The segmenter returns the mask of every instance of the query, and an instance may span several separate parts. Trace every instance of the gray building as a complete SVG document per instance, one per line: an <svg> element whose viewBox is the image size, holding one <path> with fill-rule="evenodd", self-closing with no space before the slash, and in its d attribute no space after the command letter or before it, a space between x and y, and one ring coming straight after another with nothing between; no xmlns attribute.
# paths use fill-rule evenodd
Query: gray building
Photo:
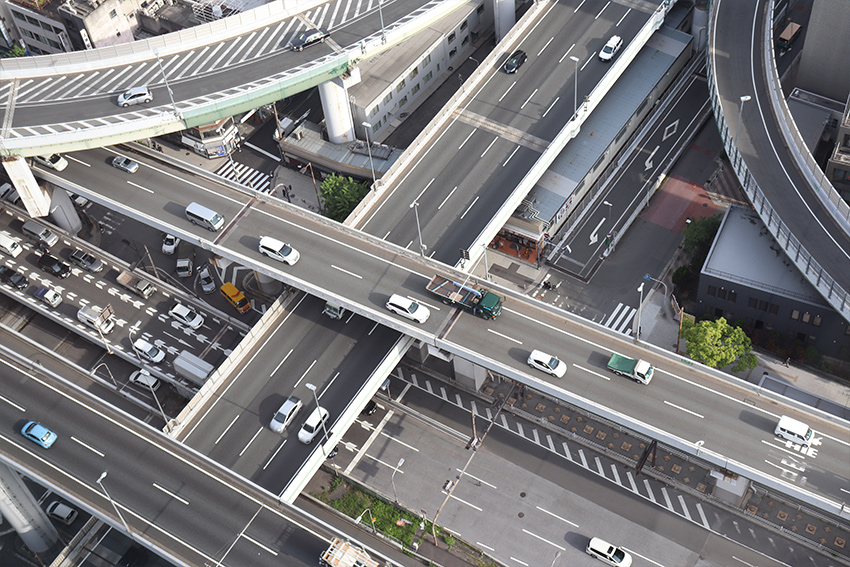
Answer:
<svg viewBox="0 0 850 567"><path fill-rule="evenodd" d="M746 328L769 339L772 332L786 341L814 347L823 355L846 359L850 353L850 326L822 298L788 259L755 212L733 205L726 213L700 274L697 315L703 316L724 317L731 323L742 320Z"/></svg>

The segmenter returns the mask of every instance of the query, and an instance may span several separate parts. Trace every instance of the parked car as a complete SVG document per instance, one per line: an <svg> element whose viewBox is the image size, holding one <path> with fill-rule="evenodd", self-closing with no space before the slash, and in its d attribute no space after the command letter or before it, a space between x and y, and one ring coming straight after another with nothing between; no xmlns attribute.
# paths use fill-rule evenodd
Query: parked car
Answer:
<svg viewBox="0 0 850 567"><path fill-rule="evenodd" d="M301 51L305 48L315 44L324 42L330 35L327 29L323 28L315 28L317 29L308 30L299 34L299 35L290 42L291 48L296 51Z"/></svg>
<svg viewBox="0 0 850 567"><path fill-rule="evenodd" d="M156 391L160 386L160 381L151 375L149 371L145 369L141 369L134 372L130 375L129 382L140 387L144 390L151 390Z"/></svg>
<svg viewBox="0 0 850 567"><path fill-rule="evenodd" d="M93 273L97 273L103 270L103 262L91 254L81 249L77 248L71 254L69 259L74 263L86 270Z"/></svg>
<svg viewBox="0 0 850 567"><path fill-rule="evenodd" d="M52 154L48 156L33 156L34 161L40 165L58 171L63 171L68 165L67 160L59 154Z"/></svg>
<svg viewBox="0 0 850 567"><path fill-rule="evenodd" d="M36 421L28 421L23 427L21 431L23 436L44 448L47 449L51 447L58 437L57 434L48 429Z"/></svg>
<svg viewBox="0 0 850 567"><path fill-rule="evenodd" d="M566 364L555 357L538 350L533 350L528 358L527 363L531 366L556 377L561 378L566 374Z"/></svg>
<svg viewBox="0 0 850 567"><path fill-rule="evenodd" d="M599 58L603 61L609 61L613 59L620 49L623 42L621 36L613 35L608 41L599 53Z"/></svg>
<svg viewBox="0 0 850 567"><path fill-rule="evenodd" d="M185 305L177 302L169 311L169 316L175 320L193 329L197 329L203 325L204 321L204 317L199 314L194 310Z"/></svg>
<svg viewBox="0 0 850 567"><path fill-rule="evenodd" d="M404 317L420 323L426 322L430 315L430 310L426 307L411 299L394 293L389 299L386 304L387 309Z"/></svg>
<svg viewBox="0 0 850 567"><path fill-rule="evenodd" d="M199 284L203 293L208 294L215 293L217 286L215 279L209 266L207 265L202 268L198 274L199 280Z"/></svg>
<svg viewBox="0 0 850 567"><path fill-rule="evenodd" d="M50 275L63 279L69 277L71 270L70 266L53 255L45 253L37 259L37 266Z"/></svg>
<svg viewBox="0 0 850 567"><path fill-rule="evenodd" d="M511 55L504 64L503 67L504 72L511 74L516 73L519 68L527 61L527 54L522 50L517 50L511 54Z"/></svg>
<svg viewBox="0 0 850 567"><path fill-rule="evenodd" d="M139 164L136 162L126 157L120 156L115 156L111 162L112 166L128 173L133 174L137 172L139 168Z"/></svg>
<svg viewBox="0 0 850 567"><path fill-rule="evenodd" d="M0 281L5 283L16 289L21 290L25 289L29 284L27 277L12 268L5 266L0 266Z"/></svg>
<svg viewBox="0 0 850 567"><path fill-rule="evenodd" d="M46 509L47 515L67 525L72 525L78 515L78 511L71 507L59 501L52 501Z"/></svg>
<svg viewBox="0 0 850 567"><path fill-rule="evenodd" d="M179 243L180 243L180 239L173 235L165 233L163 237L162 248L162 253L166 255L172 255L175 253Z"/></svg>
<svg viewBox="0 0 850 567"><path fill-rule="evenodd" d="M150 90L146 87L134 87L120 94L117 99L118 105L122 107L128 107L128 106L151 102L153 100L153 96Z"/></svg>
<svg viewBox="0 0 850 567"><path fill-rule="evenodd" d="M40 286L34 290L33 295L38 299L50 306L55 308L62 303L63 299L59 293L47 286Z"/></svg>

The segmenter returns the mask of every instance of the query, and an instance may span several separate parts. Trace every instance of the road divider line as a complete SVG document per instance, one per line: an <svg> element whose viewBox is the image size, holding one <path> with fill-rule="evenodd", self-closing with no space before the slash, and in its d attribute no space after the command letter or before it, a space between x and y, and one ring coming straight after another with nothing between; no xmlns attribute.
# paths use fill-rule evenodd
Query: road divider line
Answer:
<svg viewBox="0 0 850 567"><path fill-rule="evenodd" d="M537 509L543 512L576 528L579 528L579 524L570 521L539 506L536 506Z"/></svg>
<svg viewBox="0 0 850 567"><path fill-rule="evenodd" d="M472 203L471 203L461 216L460 219L462 220L475 204L476 204L480 197L480 195L476 196Z"/></svg>
<svg viewBox="0 0 850 567"><path fill-rule="evenodd" d="M314 360L301 376L296 383L293 389L297 388L308 373L313 367L317 362L317 359L314 359Z"/></svg>
<svg viewBox="0 0 850 567"><path fill-rule="evenodd" d="M168 495L172 498L188 506L190 502L178 496L174 493L157 484L158 483L153 483L153 487Z"/></svg>
<svg viewBox="0 0 850 567"><path fill-rule="evenodd" d="M527 534L544 542L562 551L566 551L565 548L538 535L525 529L521 530Z"/></svg>
<svg viewBox="0 0 850 567"><path fill-rule="evenodd" d="M284 440L280 445L276 451L274 453L267 461L263 467L264 471L285 445L287 441L288 440Z"/></svg>
<svg viewBox="0 0 850 567"><path fill-rule="evenodd" d="M503 334L491 329L487 329L487 331L500 337L513 342L517 344L521 345L524 344L520 341L516 339Z"/></svg>
<svg viewBox="0 0 850 567"><path fill-rule="evenodd" d="M526 567L529 567L529 564L518 559L512 556L511 555L510 559L515 562Z"/></svg>
<svg viewBox="0 0 850 567"><path fill-rule="evenodd" d="M26 412L26 409L23 407L0 395L0 399L13 407L18 410L24 413Z"/></svg>
<svg viewBox="0 0 850 567"><path fill-rule="evenodd" d="M700 419L704 419L703 415L697 413L682 407L665 400L663 404L667 405L684 412L700 418Z"/></svg>
<svg viewBox="0 0 850 567"><path fill-rule="evenodd" d="M235 422L239 417L239 415L238 415L233 418L233 419L216 440L214 444L217 445L223 437L229 430L232 427Z"/></svg>
<svg viewBox="0 0 850 567"><path fill-rule="evenodd" d="M239 454L240 458L244 454L257 437L262 432L263 428L261 428L263 427L259 428L255 434L248 443L247 443Z"/></svg>
<svg viewBox="0 0 850 567"><path fill-rule="evenodd" d="M75 437L71 435L71 439L83 447L96 454L102 458L105 457L105 454L95 449L91 446L87 444Z"/></svg>
<svg viewBox="0 0 850 567"><path fill-rule="evenodd" d="M359 279L363 279L363 277L359 275L332 264L331 267L348 275L355 277Z"/></svg>
<svg viewBox="0 0 850 567"><path fill-rule="evenodd" d="M457 497L452 494L449 494L450 498L457 501L462 503L478 511L483 511L483 509L471 503Z"/></svg>
<svg viewBox="0 0 850 567"><path fill-rule="evenodd" d="M494 489L494 490L498 490L496 486L490 483L472 475L467 472L468 473L464 473L464 476L467 476L473 479ZM460 473L462 470L456 467L456 471Z"/></svg>
<svg viewBox="0 0 850 567"><path fill-rule="evenodd" d="M459 187L455 186L451 191L444 199L438 207L438 210L440 210L454 193L457 189Z"/></svg>
<svg viewBox="0 0 850 567"><path fill-rule="evenodd" d="M243 533L241 537L247 540L276 557L278 556L278 553L272 549L260 543L256 540L250 537Z"/></svg>

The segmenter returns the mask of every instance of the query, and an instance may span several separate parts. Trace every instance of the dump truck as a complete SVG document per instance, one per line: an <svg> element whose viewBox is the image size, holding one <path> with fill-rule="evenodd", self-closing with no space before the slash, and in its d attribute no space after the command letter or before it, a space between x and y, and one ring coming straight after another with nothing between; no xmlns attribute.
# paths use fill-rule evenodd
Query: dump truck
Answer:
<svg viewBox="0 0 850 567"><path fill-rule="evenodd" d="M335 538L331 543L330 547L320 556L319 565L323 567L380 567L380 563L374 560L367 554L365 550L355 545L350 542Z"/></svg>
<svg viewBox="0 0 850 567"><path fill-rule="evenodd" d="M470 285L459 283L439 275L435 275L425 288L429 291L440 297L445 304L454 305L465 308L473 313L486 319L494 319L500 315L502 308L502 297L482 287L476 288Z"/></svg>
<svg viewBox="0 0 850 567"><path fill-rule="evenodd" d="M173 366L177 374L201 387L213 371L215 367L201 358L183 349L173 361Z"/></svg>
<svg viewBox="0 0 850 567"><path fill-rule="evenodd" d="M143 298L146 299L150 298L157 290L150 282L143 278L135 276L128 270L122 270L115 279L119 284Z"/></svg>
<svg viewBox="0 0 850 567"><path fill-rule="evenodd" d="M643 360L631 358L614 353L611 357L607 365L608 369L616 374L632 379L643 384L649 384L654 374L654 368L647 362Z"/></svg>

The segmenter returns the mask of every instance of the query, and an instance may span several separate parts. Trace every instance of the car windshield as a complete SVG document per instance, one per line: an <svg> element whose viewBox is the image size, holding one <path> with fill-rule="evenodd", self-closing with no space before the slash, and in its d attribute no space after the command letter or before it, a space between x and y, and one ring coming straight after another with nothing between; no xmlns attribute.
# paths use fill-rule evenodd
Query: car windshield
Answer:
<svg viewBox="0 0 850 567"><path fill-rule="evenodd" d="M615 561L620 562L625 558L625 553L622 549L616 548L614 553L612 557Z"/></svg>
<svg viewBox="0 0 850 567"><path fill-rule="evenodd" d="M553 369L557 368L560 363L559 359L555 357L551 357L548 363L549 368Z"/></svg>
<svg viewBox="0 0 850 567"><path fill-rule="evenodd" d="M420 305L415 302L411 302L411 303L408 309L408 312L412 314L416 312Z"/></svg>

